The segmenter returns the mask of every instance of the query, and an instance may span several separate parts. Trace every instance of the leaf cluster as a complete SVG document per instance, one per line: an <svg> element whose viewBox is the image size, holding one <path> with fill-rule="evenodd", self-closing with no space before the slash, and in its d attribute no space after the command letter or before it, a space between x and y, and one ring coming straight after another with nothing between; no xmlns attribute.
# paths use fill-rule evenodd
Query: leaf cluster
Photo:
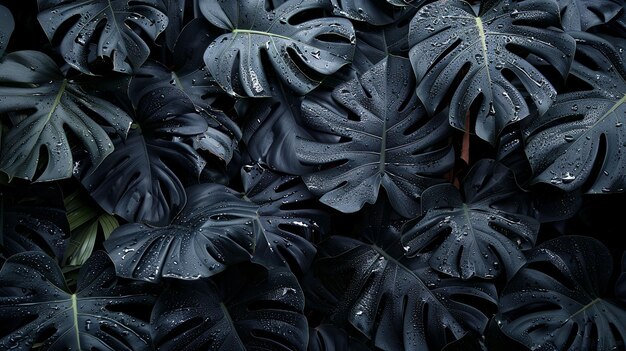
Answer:
<svg viewBox="0 0 626 351"><path fill-rule="evenodd" d="M0 350L236 350L626 350L626 255L623 215L626 196L626 5L621 0L177 0L0 0Z"/></svg>

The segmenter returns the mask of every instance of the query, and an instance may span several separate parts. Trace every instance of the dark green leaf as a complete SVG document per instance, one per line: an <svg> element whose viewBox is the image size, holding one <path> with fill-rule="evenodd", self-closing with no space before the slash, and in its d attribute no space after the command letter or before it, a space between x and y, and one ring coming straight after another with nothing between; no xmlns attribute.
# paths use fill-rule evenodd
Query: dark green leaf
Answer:
<svg viewBox="0 0 626 351"><path fill-rule="evenodd" d="M173 87L163 87L152 90L139 99L136 116L139 126L131 130L126 140L115 139L115 150L103 163L80 174L80 178L82 183L97 203L107 212L118 215L130 222L142 222L164 226L182 209L186 201L184 186L179 177L185 175L198 178L205 164L204 160L192 147L178 139L203 134L207 129L207 121L195 111L193 105L180 90Z"/></svg>
<svg viewBox="0 0 626 351"><path fill-rule="evenodd" d="M74 68L84 73L92 73L90 55L108 59L112 66L114 71L128 73L139 67L148 57L150 49L142 36L155 40L158 35L165 30L168 24L168 17L161 11L162 1L156 0L38 0L39 13L38 19L50 41L59 45L60 52L66 62Z"/></svg>
<svg viewBox="0 0 626 351"><path fill-rule="evenodd" d="M567 191L581 188L586 193L621 192L626 188L626 178L622 176L626 170L626 157L622 151L626 141L626 126L623 126L626 114L626 64L616 48L607 41L593 35L580 32L575 34L578 43L576 61L569 76L576 78L589 88L560 94L556 103L545 115L532 118L525 125L526 153L534 172L534 182L549 183Z"/></svg>
<svg viewBox="0 0 626 351"><path fill-rule="evenodd" d="M75 167L67 134L71 133L86 148L91 164L99 165L114 149L112 142L100 123L102 121L113 128L118 135L125 137L130 127L131 118L118 107L103 99L87 94L78 83L66 78L51 58L40 52L32 51L20 51L7 54L0 63L0 112L9 114L12 126L3 139L0 169L11 177L16 177L36 181L47 181L67 178L71 176Z"/></svg>
<svg viewBox="0 0 626 351"><path fill-rule="evenodd" d="M497 0L483 1L477 16L469 3L461 0L447 1L441 0L421 8L412 21L409 38L411 46L410 57L419 82L417 93L430 113L440 110L447 104L446 96L452 95L449 105L450 125L465 130L471 129L466 123L466 114L474 104L480 104L475 123L475 133L483 139L495 144L498 135L507 124L527 117L535 107L540 115L546 111L556 98L556 90L548 79L527 58L528 53L534 55L549 63L563 77L567 76L576 45L571 37L555 29L560 27L559 11L556 2L551 0ZM512 76L519 80L523 89L511 82ZM527 92L532 102L532 107L527 104Z"/></svg>
<svg viewBox="0 0 626 351"><path fill-rule="evenodd" d="M187 188L188 204L169 226L162 228L152 228L137 224L129 224L118 228L104 244L116 265L118 274L125 277L158 282L163 277L190 280L213 276L232 264L252 260L268 266L282 266L287 262L293 266L294 271L306 271L315 253L315 249L306 239L318 234L319 226L316 221L324 222L322 211L306 207L313 197L296 177L280 176L258 169L250 169L243 177L247 192L245 197L231 189L218 184L202 184Z"/></svg>
<svg viewBox="0 0 626 351"><path fill-rule="evenodd" d="M498 323L505 334L534 350L617 350L626 348L626 304L605 298L612 269L612 259L609 252L599 241L588 237L566 236L545 242L530 253L527 263L508 284L500 299L499 306Z"/></svg>
<svg viewBox="0 0 626 351"><path fill-rule="evenodd" d="M147 317L155 300L150 287L138 282L124 283L117 278L110 262L105 253L97 252L79 272L77 293L71 293L66 286L61 270L53 260L44 254L35 252L26 252L15 255L8 259L0 271L0 348L4 350L31 350L36 339L39 349L53 351L70 350L105 350L128 351L151 350L152 346Z"/></svg>
<svg viewBox="0 0 626 351"><path fill-rule="evenodd" d="M520 198L524 199L524 195L517 185L514 176L509 169L489 160L481 160L472 169L463 183L462 194L451 184L436 185L426 190L422 196L423 215L410 225L403 235L402 242L408 255L419 255L425 252L434 253L429 261L432 268L445 274L466 279L476 276L482 278L494 278L506 271L509 278L526 262L521 250L530 248L534 245L539 228L539 223L529 215L529 211L517 208ZM440 243L434 248L433 243Z"/></svg>
<svg viewBox="0 0 626 351"><path fill-rule="evenodd" d="M421 278L399 261L389 256L378 247L364 244L356 240L343 237L333 237L321 245L319 255L313 267L313 273L319 285L311 291L314 295L311 303L317 308L328 308L329 317L334 323L343 324L348 323L369 338L376 347L383 350L439 350L451 341L461 338L466 332L450 312L426 286Z"/></svg>
<svg viewBox="0 0 626 351"><path fill-rule="evenodd" d="M297 147L298 158L305 164L322 165L322 170L303 177L310 190L321 197L320 201L344 213L356 212L362 208L365 202L372 203L376 201L381 186L385 189L395 210L406 217L415 216L419 211L418 199L424 189L442 180L437 178L451 168L453 161L453 150L446 142L450 132L444 113L430 119L414 93L415 83L408 60L391 56L376 65L359 79L354 79L337 87L330 96L313 94L306 97L302 107L303 117L310 128L342 137L338 143L324 143L308 140L299 140Z"/></svg>
<svg viewBox="0 0 626 351"><path fill-rule="evenodd" d="M232 267L214 281L190 283L178 283L166 291L158 300L152 315L151 323L157 350L170 351L190 351L221 350L235 351L256 350L280 350L305 351L307 343L307 320L303 314L304 302L302 291L294 275L289 270L261 270L256 266Z"/></svg>
<svg viewBox="0 0 626 351"><path fill-rule="evenodd" d="M258 166L252 167L243 166L242 177L246 198L259 206L256 219L261 229L253 260L262 264L276 265L285 260L296 274L307 272L316 252L315 246L311 242L324 235L329 221L328 214L317 208L317 200L308 190L299 177L278 174Z"/></svg>
<svg viewBox="0 0 626 351"><path fill-rule="evenodd" d="M492 282L478 279L463 280L459 278L450 276L436 271L431 268L428 262L432 255L426 254L418 259L409 258L402 261L403 264L417 275L421 280L441 302L465 329L473 332L473 335L483 335L491 318L497 310L498 294L496 287Z"/></svg>
<svg viewBox="0 0 626 351"><path fill-rule="evenodd" d="M119 226L117 219L113 216L105 212L98 207L93 205L81 196L78 191L66 197L64 201L71 232L70 242L65 253L64 265L79 266L85 263L92 254L100 232L104 239L107 239L111 232Z"/></svg>
<svg viewBox="0 0 626 351"><path fill-rule="evenodd" d="M292 0L284 2L271 11L266 10L266 0L207 0L198 3L203 15L214 25L229 32L217 38L206 50L204 60L210 72L216 80L228 93L246 96L261 97L270 96L271 92L266 70L273 69L286 85L299 94L307 93L319 85L323 77L334 73L352 59L354 48L354 31L351 24L346 18L323 17L318 12L330 9L330 4L323 0ZM307 17L302 20L297 17L311 11L315 12L315 17Z"/></svg>
<svg viewBox="0 0 626 351"><path fill-rule="evenodd" d="M4 54L15 25L13 17L10 11L4 6L0 5L0 58Z"/></svg>
<svg viewBox="0 0 626 351"><path fill-rule="evenodd" d="M259 225L254 220L258 206L242 199L238 193L226 187L216 184L202 184L187 188L187 205L168 227L156 228L138 224L125 224L114 231L104 245L115 264L118 275L123 277L158 282L163 277L190 280L213 276L222 271L229 265L250 260L254 251Z"/></svg>

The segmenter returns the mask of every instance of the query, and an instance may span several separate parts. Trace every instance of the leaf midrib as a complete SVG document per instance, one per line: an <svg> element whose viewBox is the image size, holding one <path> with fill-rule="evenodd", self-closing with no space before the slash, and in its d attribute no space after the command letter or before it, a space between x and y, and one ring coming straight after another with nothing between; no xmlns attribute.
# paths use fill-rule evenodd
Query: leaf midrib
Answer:
<svg viewBox="0 0 626 351"><path fill-rule="evenodd" d="M493 85L489 69L487 54L486 35L484 29L483 23L481 17L475 17L476 28L477 28L480 40L483 57L483 64L485 68L487 74L487 78L490 86Z"/></svg>
<svg viewBox="0 0 626 351"><path fill-rule="evenodd" d="M78 323L78 313L77 302L77 298L76 294L72 294L71 297L72 316L73 320L76 342L76 346L78 351L81 351L80 337Z"/></svg>
<svg viewBox="0 0 626 351"><path fill-rule="evenodd" d="M60 103L62 97L66 89L68 83L67 79L64 79L61 84L51 108L46 117L44 125L47 125L52 117L56 109Z"/></svg>
<svg viewBox="0 0 626 351"><path fill-rule="evenodd" d="M294 39L288 37L273 33L254 30L242 29L233 29L232 33L236 36L236 35L240 33L250 35L260 35L278 38L285 40L293 41Z"/></svg>

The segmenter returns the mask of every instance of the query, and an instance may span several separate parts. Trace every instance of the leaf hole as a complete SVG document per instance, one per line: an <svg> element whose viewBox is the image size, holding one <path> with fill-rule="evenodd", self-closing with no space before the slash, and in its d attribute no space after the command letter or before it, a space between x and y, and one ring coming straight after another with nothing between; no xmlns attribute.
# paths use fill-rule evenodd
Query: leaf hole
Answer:
<svg viewBox="0 0 626 351"><path fill-rule="evenodd" d="M138 301L133 303L129 302L127 303L121 303L107 304L105 308L111 312L124 314L132 317L138 320L145 321L150 321L151 314L152 310L150 302L139 303Z"/></svg>
<svg viewBox="0 0 626 351"><path fill-rule="evenodd" d="M121 332L113 328L107 324L100 324L100 325L99 329L106 334L111 337L116 341L121 344L125 346L124 350L126 350L130 351L134 350L133 345L132 345L127 341L125 337L121 335Z"/></svg>
<svg viewBox="0 0 626 351"><path fill-rule="evenodd" d="M563 345L564 348L568 348L568 346L573 345L577 337L578 331L578 324L574 323L571 323L572 327L569 332L568 336L565 342Z"/></svg>
<svg viewBox="0 0 626 351"><path fill-rule="evenodd" d="M407 129L404 130L403 135L407 136L412 134L416 132L422 128L427 124L429 120L425 114L420 117L417 117L414 122L410 125L409 125Z"/></svg>
<svg viewBox="0 0 626 351"><path fill-rule="evenodd" d="M274 190L275 193L280 193L288 190L294 188L299 187L303 184L302 183L299 177L291 177L288 180L283 182L277 186Z"/></svg>
<svg viewBox="0 0 626 351"><path fill-rule="evenodd" d="M304 75L309 79L315 81L320 81L324 78L318 72L308 66L302 57L299 55L294 47L289 47L286 49L290 58L295 64L303 75Z"/></svg>
<svg viewBox="0 0 626 351"><path fill-rule="evenodd" d="M189 331L191 331L199 327L203 324L204 319L200 316L196 316L182 321L173 328L172 328L161 338L160 338L163 342L167 342L173 340Z"/></svg>
<svg viewBox="0 0 626 351"><path fill-rule="evenodd" d="M432 252L436 250L446 239L452 232L452 228L446 226L433 237L417 251L418 255L420 253Z"/></svg>
<svg viewBox="0 0 626 351"><path fill-rule="evenodd" d="M622 333L620 333L619 328L613 323L609 323L609 329L615 340L615 344L613 345L609 345L607 346L614 347L613 350L619 350L626 349L626 343L622 335ZM565 344L568 345L570 344Z"/></svg>
<svg viewBox="0 0 626 351"><path fill-rule="evenodd" d="M583 186L583 189L587 189L592 186L599 178L600 180L602 170L607 162L607 144L608 144L606 136L604 133L601 133L598 142L598 147L596 155L588 176Z"/></svg>
<svg viewBox="0 0 626 351"><path fill-rule="evenodd" d="M593 86L579 77L574 73L568 75L566 82L563 87L561 94L565 94L573 92L588 91L592 91L594 90Z"/></svg>
<svg viewBox="0 0 626 351"><path fill-rule="evenodd" d="M432 70L434 66L447 57L455 50L459 47L462 42L460 39L458 39L455 41L446 48L437 58L433 60L433 62L428 68L426 71L427 72ZM469 66L472 64L467 63L459 70L459 74L462 74L464 77L467 73L466 65ZM465 73L460 73L463 72Z"/></svg>
<svg viewBox="0 0 626 351"><path fill-rule="evenodd" d="M349 160L345 159L340 159L342 160L338 160L322 164L320 167L320 170L326 170L336 168L341 166L349 162ZM348 183L345 181L340 184L337 188L338 188Z"/></svg>
<svg viewBox="0 0 626 351"><path fill-rule="evenodd" d="M344 36L338 34L330 33L325 33L319 35L315 37L318 41L330 43L339 43L352 44L352 43L349 38L347 38Z"/></svg>
<svg viewBox="0 0 626 351"><path fill-rule="evenodd" d="M283 302L280 300L255 300L247 305L247 309L249 312L260 311L269 311L274 310L285 311L289 311L299 313L298 309L288 303ZM279 290L285 289L277 287L276 289L281 289Z"/></svg>
<svg viewBox="0 0 626 351"><path fill-rule="evenodd" d="M485 325L488 320L497 313L498 309L497 303L470 293L466 294L458 293L460 294L452 294L449 298L464 305L469 306L481 312L481 313L485 318ZM478 326L468 325L468 327L475 328ZM483 330L475 330L480 333Z"/></svg>
<svg viewBox="0 0 626 351"><path fill-rule="evenodd" d="M45 145L41 145L39 149L38 158L38 162L36 171L33 177L33 179L37 179L45 172L48 167L48 166L50 159L50 155L52 151L48 149L49 148Z"/></svg>
<svg viewBox="0 0 626 351"><path fill-rule="evenodd" d="M541 314L550 311L560 310L562 308L557 304L552 302L542 301L529 301L519 308L507 312L506 317L509 320L516 320L524 316L527 316L533 314Z"/></svg>
<svg viewBox="0 0 626 351"><path fill-rule="evenodd" d="M32 345L35 345L44 343L56 333L58 329L53 325L50 325L45 327L38 333L37 337L33 340Z"/></svg>
<svg viewBox="0 0 626 351"><path fill-rule="evenodd" d="M287 21L290 25L295 26L299 25L311 20L327 17L323 9L324 8L317 7L315 8L305 9L301 10L289 17Z"/></svg>

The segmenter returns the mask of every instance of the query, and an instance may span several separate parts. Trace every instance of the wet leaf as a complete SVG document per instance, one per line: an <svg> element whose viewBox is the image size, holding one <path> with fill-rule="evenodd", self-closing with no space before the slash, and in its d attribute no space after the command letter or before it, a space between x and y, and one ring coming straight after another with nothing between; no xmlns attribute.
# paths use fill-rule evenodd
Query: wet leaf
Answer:
<svg viewBox="0 0 626 351"><path fill-rule="evenodd" d="M90 56L92 52L99 58L106 58L112 65L113 71L125 73L130 73L141 65L148 57L150 53L150 49L144 38L155 40L157 36L165 30L168 24L168 18L162 11L162 2L158 0L90 0L86 1L72 0L38 0L38 6L39 10L38 19L50 41L59 46L60 53L68 64L77 70L88 74L92 73L91 65L93 60Z"/></svg>
<svg viewBox="0 0 626 351"><path fill-rule="evenodd" d="M164 226L182 209L186 201L185 188L180 178L186 175L197 179L205 164L204 160L192 146L177 139L203 134L208 129L207 121L195 111L193 105L180 90L173 87L162 87L150 91L138 99L136 115L137 125L130 132L127 139L118 139L114 141L115 151L99 165L87 167L76 174L95 201L106 211L119 216L130 222L140 222Z"/></svg>
<svg viewBox="0 0 626 351"><path fill-rule="evenodd" d="M229 265L252 260L268 266L284 266L286 262L293 266L294 271L303 271L307 269L315 253L314 247L306 240L321 230L315 220L324 220L322 211L307 207L307 201L312 198L302 183L298 183L294 177L278 176L255 169L243 176L247 193L245 197L233 190L219 184L202 184L187 188L188 204L168 227L155 228L137 224L129 224L119 227L104 244L116 265L117 273L123 277L152 281L158 281L163 277L190 280L213 276L221 272Z"/></svg>
<svg viewBox="0 0 626 351"><path fill-rule="evenodd" d="M96 165L100 164L114 149L112 142L104 128L111 128L121 137L126 136L132 120L125 112L108 101L86 93L81 87L80 83L67 79L51 58L40 52L32 51L18 51L6 55L0 63L0 113L10 113L11 128L2 140L2 154L0 160L0 169L9 176L36 181L48 181L71 177L75 166L68 137L71 132L87 151L90 162Z"/></svg>
<svg viewBox="0 0 626 351"><path fill-rule="evenodd" d="M229 265L250 260L254 251L257 237L258 223L254 222L257 206L241 198L240 194L229 188L216 184L200 184L187 189L187 204L173 220L170 225L162 228L146 226L142 224L126 224L115 230L104 244L107 251L115 264L117 274L122 277L157 282L163 277L190 280L209 277L221 272Z"/></svg>
<svg viewBox="0 0 626 351"><path fill-rule="evenodd" d="M13 256L7 260L0 271L0 347L5 350L31 350L35 342L43 350L89 350L93 349L131 351L152 349L152 345L147 317L156 299L151 288L144 283L134 282L123 282L116 277L113 267L104 252L96 252L79 272L77 292L73 293L68 290L60 269L54 261L43 253L33 252L25 252Z"/></svg>
<svg viewBox="0 0 626 351"><path fill-rule="evenodd" d="M270 85L265 70L272 69L289 88L300 94L307 93L319 85L323 77L334 73L352 59L354 48L354 31L350 22L346 19L334 17L324 17L323 12L330 9L330 4L323 0L293 0L282 2L270 11L266 9L266 0L210 0L199 3L202 14L214 25L229 32L217 38L206 50L204 60L209 71L219 84L229 93L243 96L266 97L271 95ZM272 63L269 67L265 61Z"/></svg>
<svg viewBox="0 0 626 351"><path fill-rule="evenodd" d="M482 1L478 15L467 1L439 1L421 7L412 21L409 39L411 47L410 56L418 81L417 93L430 113L441 110L448 102L445 96L452 95L449 105L449 119L452 126L465 130L471 128L466 123L466 113L475 104L480 106L475 118L475 132L480 138L495 144L498 135L507 124L525 118L535 109L543 115L556 98L556 90L550 81L525 56L529 54L536 55L550 64L563 79L567 74L574 54L575 44L571 37L555 29L560 27L558 7L556 2L548 0L526 0L518 1L504 0ZM516 87L512 82L513 76L521 82L521 87Z"/></svg>
<svg viewBox="0 0 626 351"><path fill-rule="evenodd" d="M376 201L381 186L385 189L395 210L406 217L412 217L419 212L418 199L424 189L442 181L440 178L453 164L453 149L445 143L450 131L444 113L430 119L414 93L415 85L408 60L391 56L376 65L359 79L354 79L336 88L331 95L308 95L302 105L303 116L309 128L341 137L338 143L325 143L301 139L297 146L297 156L302 163L322 166L321 170L303 177L307 186L314 194L321 196L320 201L344 213L356 212L362 208L365 202L372 203Z"/></svg>
<svg viewBox="0 0 626 351"><path fill-rule="evenodd" d="M609 280L612 269L612 259L608 250L598 241L589 237L567 236L548 241L531 251L527 263L508 284L500 299L500 306L497 318L499 326L505 334L532 349L550 350L569 349L619 350L625 347L626 333L626 311L624 304L606 297Z"/></svg>
<svg viewBox="0 0 626 351"><path fill-rule="evenodd" d="M296 278L289 270L276 269L267 271L255 265L244 266L240 265L229 269L214 280L204 281L194 283L180 282L169 288L158 300L152 315L151 322L156 350L179 351L230 350L234 351L257 350L306 350L307 340L307 320L303 314L304 304L304 296ZM242 279L231 279L234 275Z"/></svg>
<svg viewBox="0 0 626 351"><path fill-rule="evenodd" d="M583 82L580 88L560 94L555 104L544 116L538 116L526 121L523 131L526 142L526 152L534 173L534 182L551 184L567 191L578 189L588 193L622 192L626 186L626 178L622 177L626 169L626 158L622 151L626 144L626 130L623 125L626 121L626 64L618 49L607 41L593 35L580 32L573 35L577 38L577 58L572 67L571 77Z"/></svg>
<svg viewBox="0 0 626 351"><path fill-rule="evenodd" d="M284 175L256 166L252 167L244 166L242 173L242 180L246 198L259 206L257 213L257 220L261 228L254 255L253 260L266 265L279 265L286 261L294 273L303 273L307 272L316 252L313 243L328 232L329 215L318 207L315 196L309 192L306 186L299 177Z"/></svg>
<svg viewBox="0 0 626 351"><path fill-rule="evenodd" d="M317 308L326 309L331 321L340 325L350 325L370 339L376 348L384 350L408 350L412 349L439 350L448 343L462 337L466 332L450 312L427 287L419 276L398 260L389 256L377 246L371 246L346 237L332 237L322 245L313 267L313 274L317 280L315 288L310 289L313 306Z"/></svg>
<svg viewBox="0 0 626 351"><path fill-rule="evenodd" d="M524 199L524 195L517 185L513 174L507 168L489 160L481 160L472 169L464 181L461 192L450 184L436 185L426 190L422 196L423 215L407 226L402 238L402 243L408 255L418 256L426 252L432 252L429 262L431 267L440 272L465 279L476 277L492 279L505 272L509 278L524 264L525 258L521 250L530 248L535 244L540 224L530 216L529 209L517 208L519 199Z"/></svg>

